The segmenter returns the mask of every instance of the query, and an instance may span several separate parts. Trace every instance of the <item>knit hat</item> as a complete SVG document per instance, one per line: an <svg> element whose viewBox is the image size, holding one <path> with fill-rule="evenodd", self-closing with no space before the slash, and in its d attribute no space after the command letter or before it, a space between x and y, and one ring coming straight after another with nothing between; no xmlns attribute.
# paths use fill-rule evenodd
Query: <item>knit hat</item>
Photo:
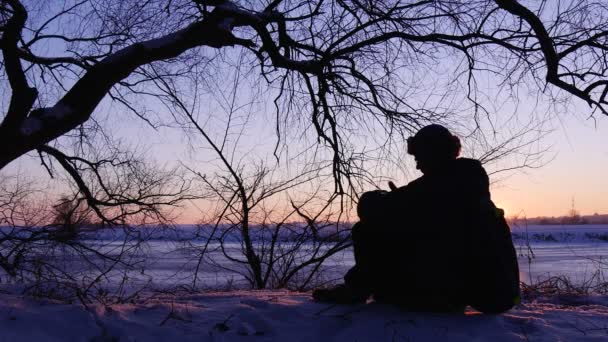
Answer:
<svg viewBox="0 0 608 342"><path fill-rule="evenodd" d="M407 139L407 152L419 158L439 160L446 159L456 159L460 153L461 146L459 138L451 134L447 128L437 124L431 124L420 129L414 136Z"/></svg>

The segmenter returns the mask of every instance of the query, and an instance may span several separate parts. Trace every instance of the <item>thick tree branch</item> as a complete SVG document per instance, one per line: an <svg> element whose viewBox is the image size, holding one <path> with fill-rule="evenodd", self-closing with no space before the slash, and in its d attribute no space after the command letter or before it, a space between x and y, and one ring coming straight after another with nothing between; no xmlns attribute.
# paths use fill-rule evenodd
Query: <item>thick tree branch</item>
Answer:
<svg viewBox="0 0 608 342"><path fill-rule="evenodd" d="M28 114L37 96L37 90L29 86L20 60L19 51L17 45L21 37L21 32L27 19L27 11L18 0L7 0L6 3L11 7L14 12L4 27L4 31L0 43L4 61L4 68L6 72L12 92L11 98L7 114L0 126L0 136L3 131L14 130ZM5 165L0 164L0 169Z"/></svg>
<svg viewBox="0 0 608 342"><path fill-rule="evenodd" d="M4 146L10 141L14 147L0 154L0 169L16 158L66 133L87 121L96 107L114 85L128 76L138 67L152 62L176 57L185 51L200 46L218 47L237 45L252 45L250 41L237 38L230 32L234 18L226 17L226 11L219 7L211 13L207 19L194 23L183 29L156 39L134 44L116 52L89 69L54 107L35 110L25 119L24 115L27 111L10 115L9 123L17 122L22 119L21 130L15 130L3 124L0 128L0 144ZM21 68L13 71L14 87L18 87L14 94L26 94L23 88L26 84ZM5 42L3 49L6 55L8 48L7 70L9 70L9 61L14 60L19 64L18 49L14 49ZM25 22L25 17L14 17L16 29ZM5 35L5 40L10 39L12 43L18 39L15 35Z"/></svg>
<svg viewBox="0 0 608 342"><path fill-rule="evenodd" d="M541 50L544 56L547 71L546 76L546 81L586 101L589 105L596 104L601 108L602 105L593 100L589 94L571 84L564 81L559 77L559 68L560 56L555 49L553 40L550 36L541 19L535 14L516 0L495 0L499 7L516 16L521 18L527 22L535 33L541 47Z"/></svg>
<svg viewBox="0 0 608 342"><path fill-rule="evenodd" d="M74 182L78 191L85 198L87 205L106 224L122 224L132 216L141 213L150 213L156 216L162 216L160 206L174 206L185 200L194 199L187 193L189 186L189 182L183 181L175 186L171 180L175 175L156 170L133 159L129 157L123 161L116 156L96 161L90 161L81 157L69 156L55 148L46 145L39 148L38 150L50 156L60 164ZM127 176L121 175L125 180L117 179L113 182L104 175L102 168L106 166L117 169L123 168ZM92 177L84 178L89 173ZM87 182L93 184L88 186Z"/></svg>

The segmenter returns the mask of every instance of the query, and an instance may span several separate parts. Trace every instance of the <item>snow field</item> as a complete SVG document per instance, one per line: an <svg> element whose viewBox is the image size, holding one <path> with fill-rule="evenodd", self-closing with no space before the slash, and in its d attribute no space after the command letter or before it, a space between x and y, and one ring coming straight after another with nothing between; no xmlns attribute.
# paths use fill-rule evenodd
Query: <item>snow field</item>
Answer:
<svg viewBox="0 0 608 342"><path fill-rule="evenodd" d="M309 293L297 293L286 291L236 291L232 292L215 292L181 295L163 295L138 303L104 306L100 304L92 305L87 309L78 304L63 304L2 293L0 304L0 341L238 341L493 341L608 341L608 297L587 297L576 300L555 298L525 303L502 315L485 315L470 310L463 314L446 314L406 312L396 307L371 302L367 304L348 306L313 303Z"/></svg>

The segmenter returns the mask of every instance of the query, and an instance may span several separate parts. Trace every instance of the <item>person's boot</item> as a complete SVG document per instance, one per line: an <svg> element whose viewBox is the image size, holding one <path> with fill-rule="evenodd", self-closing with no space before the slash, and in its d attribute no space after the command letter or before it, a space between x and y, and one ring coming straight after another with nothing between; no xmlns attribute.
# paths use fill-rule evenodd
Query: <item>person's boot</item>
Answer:
<svg viewBox="0 0 608 342"><path fill-rule="evenodd" d="M332 288L326 289L317 289L313 291L313 299L318 302L332 303L341 304L356 304L365 303L370 294L367 293L348 286L344 284L340 284Z"/></svg>

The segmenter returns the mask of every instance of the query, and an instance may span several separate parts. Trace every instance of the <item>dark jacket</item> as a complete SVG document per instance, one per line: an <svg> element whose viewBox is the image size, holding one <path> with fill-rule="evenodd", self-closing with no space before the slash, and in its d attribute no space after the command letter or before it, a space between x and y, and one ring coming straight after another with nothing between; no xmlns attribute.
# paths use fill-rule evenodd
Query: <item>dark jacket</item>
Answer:
<svg viewBox="0 0 608 342"><path fill-rule="evenodd" d="M371 192L362 196L358 210L363 224L371 225L375 235L391 238L384 240L387 249L380 252L381 258L388 261L387 269L381 271L373 291L377 296L412 302L412 293L421 299L420 305L446 304L453 305L471 305L484 312L502 312L512 307L519 297L519 276L516 257L508 227L503 217L490 198L488 176L478 160L460 158L447 163L435 173L427 174L392 192Z"/></svg>

